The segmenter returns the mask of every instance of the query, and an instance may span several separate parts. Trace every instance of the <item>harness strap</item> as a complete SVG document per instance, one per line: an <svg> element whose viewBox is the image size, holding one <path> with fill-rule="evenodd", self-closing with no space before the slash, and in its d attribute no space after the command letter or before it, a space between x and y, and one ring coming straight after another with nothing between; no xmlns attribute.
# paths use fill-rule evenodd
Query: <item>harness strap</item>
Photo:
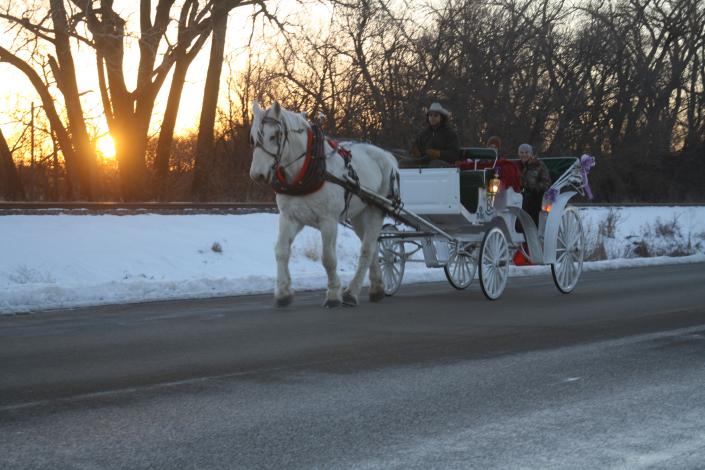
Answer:
<svg viewBox="0 0 705 470"><path fill-rule="evenodd" d="M351 163L352 159L351 151L343 147L336 141L325 138L319 125L312 125L308 131L306 152L296 159L285 166L280 165L278 161L273 165L275 176L271 185L275 193L298 196L302 196L313 193L319 190L327 180L341 186L345 189L345 206L340 215L341 219L346 220L351 200L354 194L359 196L360 180ZM324 152L324 145L325 141L343 160L347 174L346 184L341 184L342 180L332 175L326 171L326 156ZM288 184L284 171L285 167L304 157L303 166L292 182Z"/></svg>
<svg viewBox="0 0 705 470"><path fill-rule="evenodd" d="M307 147L306 152L294 161L304 158L302 168L294 179L292 183L287 182L282 166L277 161L273 167L275 175L271 186L276 193L290 195L306 195L318 191L325 184L326 160L323 151L324 138L320 126L314 125L308 130Z"/></svg>
<svg viewBox="0 0 705 470"><path fill-rule="evenodd" d="M346 171L350 179L354 184L353 188L359 188L360 186L359 177L351 164L352 156L351 151L340 146L338 142L328 138L328 143L334 151L343 158ZM352 197L355 191L351 190L349 185L344 185L345 192L344 199L345 203L344 208L340 215L340 219L347 220L347 215Z"/></svg>

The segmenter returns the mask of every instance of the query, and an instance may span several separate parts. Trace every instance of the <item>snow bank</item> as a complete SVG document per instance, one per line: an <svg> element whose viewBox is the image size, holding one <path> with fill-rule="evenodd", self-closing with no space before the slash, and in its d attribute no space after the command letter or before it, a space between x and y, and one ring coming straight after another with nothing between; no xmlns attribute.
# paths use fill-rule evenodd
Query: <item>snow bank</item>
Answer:
<svg viewBox="0 0 705 470"><path fill-rule="evenodd" d="M196 298L273 292L276 269L273 250L276 238L278 215L272 214L223 215L63 215L0 215L0 312L5 314L37 310L171 299ZM581 210L591 252L599 245L607 260L586 263L585 270L606 269L657 264L705 261L705 207L643 207L618 209L586 208ZM306 227L293 246L291 269L294 288L298 290L325 288L325 273L320 263L320 239L317 231ZM338 239L339 271L344 283L352 277L360 245L355 234L341 226ZM421 263L409 263L404 278L405 283L445 280L442 269L428 269ZM677 257L634 258L634 247L647 246L655 255L661 242L661 252L668 252L669 244L688 248L690 256ZM518 276L546 273L547 267L512 268L511 275ZM608 216L617 221L609 231L603 225ZM675 226L673 236L669 238L669 226Z"/></svg>

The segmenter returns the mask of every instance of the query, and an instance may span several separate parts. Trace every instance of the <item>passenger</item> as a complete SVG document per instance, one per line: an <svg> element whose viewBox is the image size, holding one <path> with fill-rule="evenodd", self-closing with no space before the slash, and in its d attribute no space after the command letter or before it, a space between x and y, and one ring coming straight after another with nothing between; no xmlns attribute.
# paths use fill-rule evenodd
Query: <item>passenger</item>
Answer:
<svg viewBox="0 0 705 470"><path fill-rule="evenodd" d="M459 143L457 134L450 126L448 122L450 113L438 103L434 101L428 109L426 117L426 128L418 135L410 152L410 157L400 160L400 167L417 167L421 166L432 167L451 167L460 157Z"/></svg>
<svg viewBox="0 0 705 470"><path fill-rule="evenodd" d="M551 179L548 169L545 164L536 157L531 145L524 143L519 146L518 151L520 162L519 166L521 171L521 183L523 194L523 208L532 218L538 227L540 211L544 193L551 185Z"/></svg>
<svg viewBox="0 0 705 470"><path fill-rule="evenodd" d="M500 137L495 135L496 136L492 136L487 140L486 147L495 149L500 157L502 157L501 150L501 141Z"/></svg>

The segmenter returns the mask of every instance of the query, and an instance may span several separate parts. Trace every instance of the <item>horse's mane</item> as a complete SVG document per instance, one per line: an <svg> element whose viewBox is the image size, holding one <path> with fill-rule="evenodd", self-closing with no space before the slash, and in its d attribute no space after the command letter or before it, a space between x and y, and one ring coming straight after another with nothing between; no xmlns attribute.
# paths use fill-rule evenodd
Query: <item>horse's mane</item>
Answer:
<svg viewBox="0 0 705 470"><path fill-rule="evenodd" d="M299 129L309 126L308 120L303 116L303 114L287 110L283 107L281 107L281 113L280 118L285 124L287 128L292 129Z"/></svg>

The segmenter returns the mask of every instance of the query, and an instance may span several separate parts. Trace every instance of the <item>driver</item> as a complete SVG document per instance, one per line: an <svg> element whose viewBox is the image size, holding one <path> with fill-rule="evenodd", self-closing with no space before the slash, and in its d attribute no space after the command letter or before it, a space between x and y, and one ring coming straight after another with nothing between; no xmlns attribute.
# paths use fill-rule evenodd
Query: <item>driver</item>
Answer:
<svg viewBox="0 0 705 470"><path fill-rule="evenodd" d="M450 112L441 106L438 102L434 102L428 109L426 116L426 127L416 138L410 152L410 158L404 159L400 162L400 167L416 167L420 166L437 167L451 167L460 157L458 136L448 123Z"/></svg>

